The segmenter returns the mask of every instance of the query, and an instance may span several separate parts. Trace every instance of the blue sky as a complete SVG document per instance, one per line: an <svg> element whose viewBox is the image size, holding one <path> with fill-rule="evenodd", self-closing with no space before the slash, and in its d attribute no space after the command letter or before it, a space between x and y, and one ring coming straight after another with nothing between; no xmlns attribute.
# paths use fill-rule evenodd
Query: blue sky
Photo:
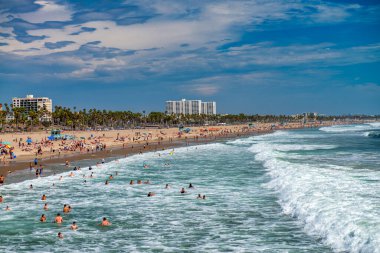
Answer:
<svg viewBox="0 0 380 253"><path fill-rule="evenodd" d="M138 1L81 1L13 0L0 2L0 102L10 102L12 97L21 97L27 94L51 97L55 105L83 108L142 111L164 111L164 100L174 100L183 98L216 101L218 113L283 114L292 114L312 111L327 114L342 114L353 113L380 114L380 1L282 1L278 0L226 1L183 1L177 0L169 1L142 0Z"/></svg>

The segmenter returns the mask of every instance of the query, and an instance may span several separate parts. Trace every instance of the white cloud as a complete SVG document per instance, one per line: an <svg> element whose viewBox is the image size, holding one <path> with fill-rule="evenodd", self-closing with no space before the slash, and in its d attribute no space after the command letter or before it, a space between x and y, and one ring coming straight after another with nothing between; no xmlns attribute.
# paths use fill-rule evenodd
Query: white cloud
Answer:
<svg viewBox="0 0 380 253"><path fill-rule="evenodd" d="M52 1L39 0L34 2L34 3L39 5L41 6L37 11L25 13L17 14L15 16L20 18L31 23L43 23L49 21L70 21L71 19L72 13L68 7L68 6L63 5L59 5L55 3Z"/></svg>

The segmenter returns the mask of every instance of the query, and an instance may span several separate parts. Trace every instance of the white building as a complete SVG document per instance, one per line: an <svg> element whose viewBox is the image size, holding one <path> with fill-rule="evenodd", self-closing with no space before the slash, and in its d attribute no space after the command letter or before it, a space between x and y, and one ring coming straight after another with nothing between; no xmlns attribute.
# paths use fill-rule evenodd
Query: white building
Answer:
<svg viewBox="0 0 380 253"><path fill-rule="evenodd" d="M50 113L43 116L42 116L41 120L50 121L51 121L52 105L52 100L46 97L42 97L36 98L35 99L33 95L28 95L24 98L13 98L12 100L13 108L21 107L25 108L25 113L28 113L27 114L31 111L35 111L37 112L40 108L44 108Z"/></svg>
<svg viewBox="0 0 380 253"><path fill-rule="evenodd" d="M183 99L179 101L166 101L166 113L169 114L216 114L216 102L203 102L200 100L189 100Z"/></svg>

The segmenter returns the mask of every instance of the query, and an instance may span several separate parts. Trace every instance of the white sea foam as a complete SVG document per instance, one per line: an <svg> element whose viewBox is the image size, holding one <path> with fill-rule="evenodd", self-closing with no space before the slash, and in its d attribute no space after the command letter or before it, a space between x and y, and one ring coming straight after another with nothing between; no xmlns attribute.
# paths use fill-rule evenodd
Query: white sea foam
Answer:
<svg viewBox="0 0 380 253"><path fill-rule="evenodd" d="M380 129L380 124L379 122L375 122L373 123L364 124L358 125L338 125L326 127L322 127L318 129L321 131L335 133L355 132L360 132L368 130Z"/></svg>
<svg viewBox="0 0 380 253"><path fill-rule="evenodd" d="M276 191L279 195L279 201L285 214L293 216L302 221L306 232L320 238L337 252L351 252L376 253L380 252L380 209L378 205L378 197L380 193L380 177L378 171L362 170L354 170L347 166L338 166L289 162L285 158L289 155L277 150L297 150L304 145L294 144L294 149L287 145L279 144L278 136L266 135L256 144L249 148L255 155L255 159L262 162L267 169L272 180L265 186ZM372 183L364 182L370 179ZM320 145L313 145L314 149ZM286 139L286 134L281 136Z"/></svg>

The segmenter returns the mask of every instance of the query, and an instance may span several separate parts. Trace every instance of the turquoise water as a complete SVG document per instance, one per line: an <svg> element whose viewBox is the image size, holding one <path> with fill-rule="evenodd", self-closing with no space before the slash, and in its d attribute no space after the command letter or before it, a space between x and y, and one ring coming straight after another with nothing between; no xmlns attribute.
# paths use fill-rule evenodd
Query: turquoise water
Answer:
<svg viewBox="0 0 380 253"><path fill-rule="evenodd" d="M380 252L380 139L376 137L380 124L371 124L290 131L280 131L270 134L198 146L177 148L171 156L170 150L133 156L106 163L89 171L87 167L75 172L75 177L68 177L69 172L2 186L0 192L5 201L0 206L0 252L60 252L64 251L101 252L324 252ZM63 214L65 224L59 225L51 223L57 212L62 213L63 204L70 204L74 210L69 214ZM150 180L151 184L129 185L130 179ZM113 226L105 228L98 226L103 216L111 221ZM42 194L47 194L48 211L43 210ZM69 226L75 220L80 228L76 231L70 231ZM42 213L46 214L48 222L43 224L38 221ZM104 184L110 173L116 177L108 185ZM198 193L207 195L206 200L196 199ZM57 238L57 232L63 232L64 240ZM155 192L156 196L148 198L147 192ZM179 193L183 186L188 192L183 195ZM6 205L11 207L12 211L3 211ZM187 189L189 183L194 185L194 189ZM170 184L171 189L165 189L165 184ZM94 178L87 177L94 171ZM28 189L30 184L34 186L33 190ZM145 162L150 168L143 168Z"/></svg>

